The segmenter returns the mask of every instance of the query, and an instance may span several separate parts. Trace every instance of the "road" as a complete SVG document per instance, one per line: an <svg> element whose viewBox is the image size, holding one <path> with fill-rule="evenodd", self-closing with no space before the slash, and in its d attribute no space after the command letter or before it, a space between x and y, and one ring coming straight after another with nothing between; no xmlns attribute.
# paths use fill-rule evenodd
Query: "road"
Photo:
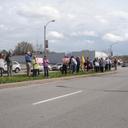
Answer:
<svg viewBox="0 0 128 128"><path fill-rule="evenodd" d="M35 85L24 87L5 89L0 89L0 128L128 128L128 68L123 68L118 70L116 74L112 74L100 76L81 78L72 79L68 80L60 80L48 83Z"/></svg>

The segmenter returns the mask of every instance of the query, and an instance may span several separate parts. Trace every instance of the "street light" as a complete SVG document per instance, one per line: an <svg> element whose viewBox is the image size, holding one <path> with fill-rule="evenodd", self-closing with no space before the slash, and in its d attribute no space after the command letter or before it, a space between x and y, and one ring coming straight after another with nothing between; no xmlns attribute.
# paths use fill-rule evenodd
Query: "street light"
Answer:
<svg viewBox="0 0 128 128"><path fill-rule="evenodd" d="M110 47L110 55L113 56L113 50L112 49L113 45L117 44L118 42L111 44Z"/></svg>
<svg viewBox="0 0 128 128"><path fill-rule="evenodd" d="M44 54L46 57L46 40L47 42L46 37L46 27L47 27L49 23L54 22L56 21L54 20L52 20L48 22L44 25Z"/></svg>

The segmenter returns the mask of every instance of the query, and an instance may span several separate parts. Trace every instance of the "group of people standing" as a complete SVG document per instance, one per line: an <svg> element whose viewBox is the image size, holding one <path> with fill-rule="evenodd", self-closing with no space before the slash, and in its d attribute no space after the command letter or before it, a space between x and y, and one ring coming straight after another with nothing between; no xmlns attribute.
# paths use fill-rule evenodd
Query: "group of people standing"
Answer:
<svg viewBox="0 0 128 128"><path fill-rule="evenodd" d="M72 73L79 72L80 68L80 57L76 57L76 58L73 56L72 56L69 58L68 56L64 56L64 58L62 60L63 65L61 70L62 74L67 74L68 67Z"/></svg>
<svg viewBox="0 0 128 128"><path fill-rule="evenodd" d="M34 56L29 52L28 51L25 55L26 66L27 72L27 76L31 76L31 69L33 73L32 76L34 77L38 76L40 73L40 64L36 61L38 61L37 58L38 57L34 55ZM49 61L45 55L41 64L42 64L41 68L42 66L44 71L44 75L47 79L49 76L49 72L48 67Z"/></svg>
<svg viewBox="0 0 128 128"><path fill-rule="evenodd" d="M100 58L101 59L95 58L93 62L95 72L96 71L97 72L101 71L102 72L106 71L110 71L112 67L112 65L115 69L116 71L117 69L117 59L116 58L112 59L108 57L106 59Z"/></svg>
<svg viewBox="0 0 128 128"><path fill-rule="evenodd" d="M87 73L89 70L94 70L96 72L102 72L111 70L112 65L117 71L117 63L118 63L116 58L110 59L112 58L107 57L106 59L100 58L101 59L95 58L95 59L91 61L88 56L87 58L83 57L76 56L78 57L70 56L72 57L64 56L62 60L62 65L63 63L61 70L62 74L67 74L67 73L69 70L72 74L77 73L81 70L81 71L85 71L86 69ZM26 66L27 72L27 76L31 76L31 70L32 72L32 76L35 77L39 75L40 73L40 67L43 67L44 75L44 77L48 78L49 76L49 67L48 69L49 61L48 59L45 55L42 59L42 61L40 64L38 61L37 56L33 55L32 54L31 52L27 52L25 55ZM8 76L12 76L12 66L13 66L11 57L11 53L9 52L5 55L0 53L0 76L3 76L3 70L6 62L7 66L7 74Z"/></svg>
<svg viewBox="0 0 128 128"><path fill-rule="evenodd" d="M78 57L70 56L72 57L64 56L64 58L62 60L63 65L61 70L62 74L67 74L68 68L70 72L73 73L78 73L80 70L85 71L85 69L88 73L89 70L94 70L96 72L102 72L111 70L111 67L114 66L116 71L117 69L117 60L115 57L113 60L108 57L106 59L100 58L101 59L95 58L95 59L91 61L88 56L87 58L86 58L82 56L83 57L76 56Z"/></svg>

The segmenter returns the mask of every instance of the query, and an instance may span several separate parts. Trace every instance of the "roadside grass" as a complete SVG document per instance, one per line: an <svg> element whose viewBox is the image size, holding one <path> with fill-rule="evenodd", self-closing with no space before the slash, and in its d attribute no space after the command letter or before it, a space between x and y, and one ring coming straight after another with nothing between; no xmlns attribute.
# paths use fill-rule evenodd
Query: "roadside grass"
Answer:
<svg viewBox="0 0 128 128"><path fill-rule="evenodd" d="M9 77L6 76L0 77L0 84L8 83L12 83L25 81L36 80L41 80L46 78L44 77L43 73L40 73L40 75L36 77L29 76L31 77L26 76L26 74L21 75L19 74L14 75ZM93 71L85 72L87 71L83 72L81 70L81 72L73 74L71 73L67 73L67 75L62 74L60 71L55 71L57 72L49 72L49 78L53 78L66 77L79 75L92 74L97 74Z"/></svg>

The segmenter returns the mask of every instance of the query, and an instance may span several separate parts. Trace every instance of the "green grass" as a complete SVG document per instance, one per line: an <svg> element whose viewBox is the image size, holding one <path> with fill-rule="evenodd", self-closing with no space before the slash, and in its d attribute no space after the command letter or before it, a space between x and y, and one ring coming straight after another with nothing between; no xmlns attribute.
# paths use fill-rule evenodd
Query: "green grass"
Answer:
<svg viewBox="0 0 128 128"><path fill-rule="evenodd" d="M25 75L27 74L21 75L16 75L8 77L7 76L1 77L0 78L0 84L7 83L12 83L25 81L36 80L40 80L45 79L43 75L43 73L39 73L41 74L37 77L33 77L31 76L29 77ZM89 72L81 72L73 74L69 73L66 75L62 75L61 72L50 72L49 74L49 78L54 78L65 77L72 76L81 75L88 74L92 74L96 73L91 71Z"/></svg>
<svg viewBox="0 0 128 128"><path fill-rule="evenodd" d="M5 83L10 83L19 82L32 80L36 80L43 79L44 78L42 74L42 77L41 75L37 77L35 77L29 76L31 77L26 76L26 74L22 75L16 75L8 77L7 76L1 77L0 78L0 84Z"/></svg>

